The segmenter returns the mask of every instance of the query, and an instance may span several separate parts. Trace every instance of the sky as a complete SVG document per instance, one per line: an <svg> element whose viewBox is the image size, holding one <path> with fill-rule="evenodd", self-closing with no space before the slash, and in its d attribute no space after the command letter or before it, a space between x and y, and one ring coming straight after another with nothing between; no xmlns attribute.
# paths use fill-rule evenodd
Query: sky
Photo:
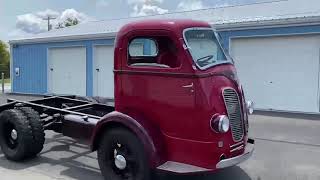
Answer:
<svg viewBox="0 0 320 180"><path fill-rule="evenodd" d="M10 39L17 37L25 36L38 33L45 32L47 28L47 23L42 19L49 15L56 18L52 23L54 28L59 23L70 17L77 18L83 23L89 21L111 19L124 18L136 16L142 16L156 14L161 14L170 12L194 10L198 9L233 5L248 4L256 2L269 1L272 0L0 0L0 40L8 41Z"/></svg>

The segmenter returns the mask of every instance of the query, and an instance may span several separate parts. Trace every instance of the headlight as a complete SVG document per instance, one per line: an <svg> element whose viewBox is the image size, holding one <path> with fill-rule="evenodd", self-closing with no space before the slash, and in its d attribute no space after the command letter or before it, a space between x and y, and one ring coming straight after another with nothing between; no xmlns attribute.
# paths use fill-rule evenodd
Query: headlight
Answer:
<svg viewBox="0 0 320 180"><path fill-rule="evenodd" d="M221 133L225 133L229 131L230 126L230 122L227 116L223 115L221 115L211 120L211 128L216 132Z"/></svg>
<svg viewBox="0 0 320 180"><path fill-rule="evenodd" d="M246 106L248 114L253 114L254 110L254 103L251 101L246 101Z"/></svg>

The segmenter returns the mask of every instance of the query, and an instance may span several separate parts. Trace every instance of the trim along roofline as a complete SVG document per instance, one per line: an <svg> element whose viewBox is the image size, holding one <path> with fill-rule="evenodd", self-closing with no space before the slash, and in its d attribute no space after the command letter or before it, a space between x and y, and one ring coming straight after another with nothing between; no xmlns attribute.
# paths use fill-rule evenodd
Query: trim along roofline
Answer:
<svg viewBox="0 0 320 180"><path fill-rule="evenodd" d="M9 43L10 45L15 44L21 44L40 43L56 42L75 41L83 40L100 39L106 39L113 38L116 36L116 32L112 32L110 33L106 33L88 34L79 35L63 36L57 36L49 37L37 38L25 39L13 40L9 41Z"/></svg>
<svg viewBox="0 0 320 180"><path fill-rule="evenodd" d="M216 23L216 24L211 22L210 24L215 27L218 31L228 31L245 30L256 29L271 28L292 27L303 26L320 25L320 16L311 16L309 17L300 17L292 18L278 19L262 20L238 22L230 23L220 23L222 24Z"/></svg>

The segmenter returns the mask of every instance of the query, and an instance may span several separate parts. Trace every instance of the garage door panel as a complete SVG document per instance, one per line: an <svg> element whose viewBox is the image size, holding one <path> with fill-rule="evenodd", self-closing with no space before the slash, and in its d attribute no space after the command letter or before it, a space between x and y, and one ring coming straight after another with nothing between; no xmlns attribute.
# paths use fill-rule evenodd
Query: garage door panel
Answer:
<svg viewBox="0 0 320 180"><path fill-rule="evenodd" d="M49 76L49 80L48 84L50 93L59 94L70 94L77 95L86 96L86 49L83 47L69 47L65 48L50 48L48 51L48 60Z"/></svg>
<svg viewBox="0 0 320 180"><path fill-rule="evenodd" d="M320 36L291 36L289 37L250 38L244 39L234 39L232 42L231 53L235 60L239 76L246 92L247 99L251 99L255 101L256 107L260 109L269 109L291 111L314 112L319 112L318 83L319 62Z"/></svg>
<svg viewBox="0 0 320 180"><path fill-rule="evenodd" d="M99 96L111 98L114 98L114 76L113 72L114 66L114 47L112 46L106 46L103 45L99 46L95 46L94 49L94 89L94 96Z"/></svg>

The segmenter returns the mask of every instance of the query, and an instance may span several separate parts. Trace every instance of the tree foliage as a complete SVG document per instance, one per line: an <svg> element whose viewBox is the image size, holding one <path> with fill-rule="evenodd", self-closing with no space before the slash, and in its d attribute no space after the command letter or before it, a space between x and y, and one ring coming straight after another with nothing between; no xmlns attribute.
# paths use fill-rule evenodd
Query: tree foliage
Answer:
<svg viewBox="0 0 320 180"><path fill-rule="evenodd" d="M0 73L4 72L8 78L10 70L10 55L9 51L8 46L7 44L0 40Z"/></svg>
<svg viewBox="0 0 320 180"><path fill-rule="evenodd" d="M76 18L68 18L63 22L59 22L56 27L56 29L61 29L61 28L73 26L78 24L81 22Z"/></svg>
<svg viewBox="0 0 320 180"><path fill-rule="evenodd" d="M65 22L65 27L73 26L79 24L79 20L77 18L71 19L73 18L68 18Z"/></svg>

